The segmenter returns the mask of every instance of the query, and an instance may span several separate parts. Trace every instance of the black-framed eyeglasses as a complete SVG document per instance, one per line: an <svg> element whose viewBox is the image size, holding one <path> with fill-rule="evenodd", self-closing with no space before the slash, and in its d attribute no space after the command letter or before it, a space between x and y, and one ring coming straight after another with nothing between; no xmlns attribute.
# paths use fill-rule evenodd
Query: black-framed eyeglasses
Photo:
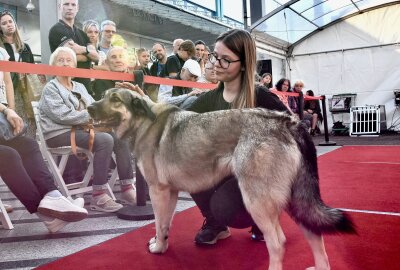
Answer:
<svg viewBox="0 0 400 270"><path fill-rule="evenodd" d="M208 55L208 59L210 63L214 65L218 60L220 66L224 69L228 69L231 63L238 62L242 61L240 59L236 60L230 60L223 58L217 58L215 54L216 53L211 53L209 54Z"/></svg>

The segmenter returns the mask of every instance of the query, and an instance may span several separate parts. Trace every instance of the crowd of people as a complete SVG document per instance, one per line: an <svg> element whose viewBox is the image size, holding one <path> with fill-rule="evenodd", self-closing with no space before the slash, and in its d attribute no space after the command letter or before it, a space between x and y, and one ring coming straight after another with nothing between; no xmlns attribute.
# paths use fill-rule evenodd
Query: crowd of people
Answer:
<svg viewBox="0 0 400 270"><path fill-rule="evenodd" d="M70 146L71 127L78 127L87 123L90 119L86 107L96 100L101 99L107 89L114 87L124 87L148 96L154 101L172 104L184 109L200 113L237 108L249 108L260 107L299 115L299 97L276 95L269 90L302 93L304 86L303 81L296 81L292 90L290 79L282 78L273 86L272 74L266 73L256 82L256 49L254 40L250 34L243 30L231 30L218 36L213 51L201 40L195 42L178 38L173 41L173 52L168 57L165 44L155 43L151 49L141 48L137 50L137 64L133 67L129 66L128 54L125 48L112 45L112 38L117 32L117 25L109 20L99 23L94 20L85 21L81 30L74 22L79 9L78 0L61 0L59 5L61 18L49 31L49 43L51 50L50 65L54 66L114 71L125 73L140 70L146 75L194 82L213 83L217 85L216 89L191 88L166 85L154 86L146 85L141 89L131 83L121 81L79 78L67 76L57 76L45 84L39 104L41 124L47 144L51 147ZM36 141L26 136L20 136L8 141L0 140L0 161L6 160L10 166L1 166L0 175L10 189L31 213L38 212L50 232L56 232L68 223L83 219L88 214L81 199L71 200L63 197L54 184L52 177L44 162ZM218 240L231 236L228 227L251 227L251 239L263 242L263 236L245 209L235 176L228 176L219 187L196 194L191 194L206 220L195 237L196 244L215 244ZM121 203L135 204L135 189L133 183L133 164L127 143L116 138L112 132L97 132L93 143L94 161L93 189L90 207L93 211L116 212L123 206L114 200L106 193L107 176L110 166L117 166L121 188ZM28 44L22 42L17 25L11 13L3 12L0 17L1 29L0 60L33 62L33 56ZM0 113L4 114L17 133L21 128L25 114L18 96L17 75L0 71ZM309 126L312 136L318 131L318 123L322 116L318 101L305 101L303 121ZM78 128L75 133L77 146L88 148L89 134ZM213 211L212 202L220 204L218 212ZM115 165L112 160L112 152L116 157ZM314 96L310 89L305 95ZM151 53L156 61L150 63ZM66 212L75 214L65 216Z"/></svg>

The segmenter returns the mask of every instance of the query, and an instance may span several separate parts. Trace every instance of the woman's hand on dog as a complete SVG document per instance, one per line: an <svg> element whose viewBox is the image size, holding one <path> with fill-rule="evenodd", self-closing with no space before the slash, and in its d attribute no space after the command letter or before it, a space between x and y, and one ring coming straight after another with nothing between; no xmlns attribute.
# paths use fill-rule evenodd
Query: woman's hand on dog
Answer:
<svg viewBox="0 0 400 270"><path fill-rule="evenodd" d="M142 96L145 96L145 94L143 90L137 85L131 84L133 83L125 82L116 82L115 85L116 88L123 88L131 90L136 92Z"/></svg>

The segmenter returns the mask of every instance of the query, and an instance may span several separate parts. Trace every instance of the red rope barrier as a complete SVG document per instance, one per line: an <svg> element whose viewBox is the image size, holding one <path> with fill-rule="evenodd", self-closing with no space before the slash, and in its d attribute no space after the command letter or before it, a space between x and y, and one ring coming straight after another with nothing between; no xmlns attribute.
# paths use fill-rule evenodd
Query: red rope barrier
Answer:
<svg viewBox="0 0 400 270"><path fill-rule="evenodd" d="M277 95L293 96L298 97L299 97L299 95L298 93L290 92L284 92L276 90L269 90L272 92ZM321 96L304 96L304 100L321 100L324 98Z"/></svg>
<svg viewBox="0 0 400 270"><path fill-rule="evenodd" d="M43 64L35 64L19 62L0 61L0 70L6 72L11 72L35 74L39 74L55 76L66 76L84 78L129 81L134 81L134 75L130 73L126 73L106 71L101 71L89 69L84 69L52 66ZM218 85L210 83L201 83L179 80L164 78L149 76L144 76L144 82L151 84L158 84L185 87L207 89L214 89Z"/></svg>

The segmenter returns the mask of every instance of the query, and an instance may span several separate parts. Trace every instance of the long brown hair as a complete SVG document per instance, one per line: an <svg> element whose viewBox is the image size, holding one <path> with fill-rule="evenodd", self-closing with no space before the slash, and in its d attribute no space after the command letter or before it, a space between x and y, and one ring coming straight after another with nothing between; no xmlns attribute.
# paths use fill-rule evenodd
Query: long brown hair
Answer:
<svg viewBox="0 0 400 270"><path fill-rule="evenodd" d="M231 108L255 108L255 80L254 76L256 67L256 47L255 42L250 33L244 30L238 29L233 29L222 34L217 38L216 42L220 41L228 48L240 58L242 71L240 77L241 75L241 87L239 93L232 103Z"/></svg>
<svg viewBox="0 0 400 270"><path fill-rule="evenodd" d="M21 38L20 34L19 33L18 26L12 13L7 10L4 10L4 11L0 13L0 21L3 16L8 15L11 17L15 25L15 32L13 33L13 37L14 43L18 52L22 52L25 48L25 45ZM4 44L0 44L2 46L7 42L5 36L3 32L0 27L0 32L1 42Z"/></svg>

